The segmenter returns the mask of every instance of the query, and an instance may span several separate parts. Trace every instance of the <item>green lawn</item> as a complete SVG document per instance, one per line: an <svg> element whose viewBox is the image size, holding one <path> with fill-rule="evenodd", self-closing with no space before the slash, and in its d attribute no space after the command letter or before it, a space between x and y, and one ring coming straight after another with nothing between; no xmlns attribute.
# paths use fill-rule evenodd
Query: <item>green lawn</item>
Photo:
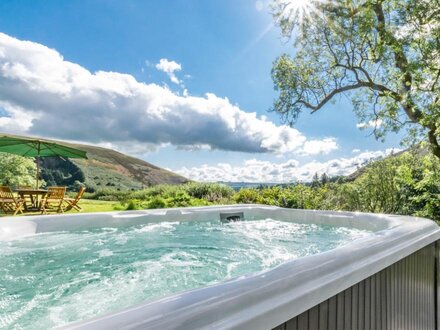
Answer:
<svg viewBox="0 0 440 330"><path fill-rule="evenodd" d="M79 212L72 210L64 213L83 213L104 212L108 212L122 209L120 202L110 201L93 200L87 199L82 199L78 204L83 208L83 212ZM25 213L22 215L39 215L39 212L31 212L29 213ZM6 214L0 213L0 217L3 216L7 216ZM49 214L54 214L54 212L50 212Z"/></svg>
<svg viewBox="0 0 440 330"><path fill-rule="evenodd" d="M119 202L111 201L92 200L88 199L82 199L79 203L79 204L83 209L82 213L83 212L104 212L115 211L115 209L121 208L121 204ZM76 211L72 210L67 213L77 213Z"/></svg>

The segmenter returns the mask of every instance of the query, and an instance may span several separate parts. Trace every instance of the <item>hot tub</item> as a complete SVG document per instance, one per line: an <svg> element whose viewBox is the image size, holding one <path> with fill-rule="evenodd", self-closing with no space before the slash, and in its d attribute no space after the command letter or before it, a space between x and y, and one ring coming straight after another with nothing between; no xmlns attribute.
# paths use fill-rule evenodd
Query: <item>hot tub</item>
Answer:
<svg viewBox="0 0 440 330"><path fill-rule="evenodd" d="M76 240L95 231L102 232L123 231L127 228L148 231L154 226L161 228L174 224L173 230L181 230L206 235L206 229L187 226L210 221L209 231L216 231L222 225L233 235L243 227L245 232L255 227L245 227L260 219L269 219L289 232L301 228L301 235L290 241L280 233L281 248L286 252L291 244L297 243L301 251L302 236L314 234L313 239L319 241L319 235L329 235L326 227L336 228L336 232L351 236L345 241L334 233L326 248L315 247L312 252L296 255L259 270L251 262L248 273L236 273L224 279L211 281L209 285L156 297L123 309L65 325L54 323L72 329L244 329L437 329L438 305L437 289L438 281L438 241L440 234L438 226L428 219L375 214L298 210L259 205L235 205L232 206L171 209L85 214L0 218L0 240L12 246L18 242L29 240L49 240L51 231L61 236L74 232ZM236 237L219 236L225 247L233 243ZM11 315L0 315L0 323L7 325ZM268 242L263 240L254 248L261 251ZM102 249L100 257L111 255L112 251ZM111 300L112 283L109 283L108 300ZM155 236L149 236L144 244L149 243ZM49 266L58 271L56 262ZM89 303L95 293L90 291ZM43 327L36 322L34 328ZM170 243L159 241L164 246ZM78 268L82 261L78 258Z"/></svg>

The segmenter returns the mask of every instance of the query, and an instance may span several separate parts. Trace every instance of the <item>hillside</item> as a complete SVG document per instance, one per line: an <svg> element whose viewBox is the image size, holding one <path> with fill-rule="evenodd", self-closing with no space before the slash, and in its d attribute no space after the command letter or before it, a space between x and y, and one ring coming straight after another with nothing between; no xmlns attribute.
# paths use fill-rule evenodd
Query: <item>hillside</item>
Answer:
<svg viewBox="0 0 440 330"><path fill-rule="evenodd" d="M79 184L85 184L89 191L104 188L111 188L121 190L125 190L138 189L159 184L178 184L190 181L181 176L137 158L126 155L117 151L105 148L79 144L74 144L56 141L58 143L80 149L87 152L88 159L65 159L53 157L49 158L42 158L40 162L41 166L41 177L50 185L65 185L71 188Z"/></svg>
<svg viewBox="0 0 440 330"><path fill-rule="evenodd" d="M42 160L42 178L49 183L64 184L70 186L75 184L75 180L85 184L90 192L99 188L111 188L123 190L130 189L138 189L159 184L180 184L188 181L186 178L151 164L140 159L123 154L114 150L86 145L61 143L70 146L86 151L88 159L73 159L65 160L58 158L47 158Z"/></svg>

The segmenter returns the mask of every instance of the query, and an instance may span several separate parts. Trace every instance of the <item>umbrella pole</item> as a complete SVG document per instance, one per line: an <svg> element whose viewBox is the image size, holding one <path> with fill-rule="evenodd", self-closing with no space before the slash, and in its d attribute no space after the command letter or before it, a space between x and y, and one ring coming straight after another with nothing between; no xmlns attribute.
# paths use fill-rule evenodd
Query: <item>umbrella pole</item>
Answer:
<svg viewBox="0 0 440 330"><path fill-rule="evenodd" d="M36 188L38 191L39 185L39 159L40 158L36 157L36 167L37 165L36 172Z"/></svg>

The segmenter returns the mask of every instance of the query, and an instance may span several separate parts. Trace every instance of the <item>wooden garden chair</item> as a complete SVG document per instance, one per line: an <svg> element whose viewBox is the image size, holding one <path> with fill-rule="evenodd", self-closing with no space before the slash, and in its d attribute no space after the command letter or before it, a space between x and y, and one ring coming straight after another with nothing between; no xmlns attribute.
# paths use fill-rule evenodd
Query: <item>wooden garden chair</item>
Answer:
<svg viewBox="0 0 440 330"><path fill-rule="evenodd" d="M48 209L56 209L57 214L58 213L64 213L64 209L63 205L66 189L66 187L48 187L48 191L44 198L43 199L41 205L41 213L43 214L47 214Z"/></svg>
<svg viewBox="0 0 440 330"><path fill-rule="evenodd" d="M24 207L25 211L28 208L35 207L36 202L31 194L25 194L27 195L22 195L21 198L23 199ZM36 187L26 186L19 186L18 189L33 189Z"/></svg>
<svg viewBox="0 0 440 330"><path fill-rule="evenodd" d="M81 186L81 187L75 198L64 198L65 203L66 201L67 206L65 210L67 211L72 209L72 208L79 212L83 210L82 209L78 204L78 203L82 197L86 190L87 189L83 186Z"/></svg>
<svg viewBox="0 0 440 330"><path fill-rule="evenodd" d="M5 213L11 213L15 216L18 213L23 213L23 207L24 201L19 197L15 196L10 187L6 186L0 186L0 207L3 211Z"/></svg>

